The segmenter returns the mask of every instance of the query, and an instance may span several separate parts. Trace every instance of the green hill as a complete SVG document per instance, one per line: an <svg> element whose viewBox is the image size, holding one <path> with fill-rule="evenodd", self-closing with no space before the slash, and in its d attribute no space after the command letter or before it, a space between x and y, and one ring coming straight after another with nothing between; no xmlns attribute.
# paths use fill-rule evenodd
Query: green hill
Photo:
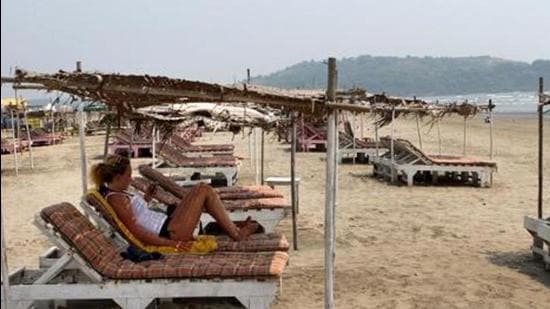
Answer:
<svg viewBox="0 0 550 309"><path fill-rule="evenodd" d="M550 60L537 60L532 63L521 62L501 59L487 56L450 58L446 57L375 57L366 55L352 58L337 59L338 75L338 87L347 89L355 86L365 88L370 92L385 92L392 95L409 96L415 95L419 96L465 94L470 93L487 93L521 91L536 91L538 87L538 77L543 76L550 86ZM296 64L271 74L252 78L253 83L284 88L324 88L326 84L326 65L321 61L312 60Z"/></svg>

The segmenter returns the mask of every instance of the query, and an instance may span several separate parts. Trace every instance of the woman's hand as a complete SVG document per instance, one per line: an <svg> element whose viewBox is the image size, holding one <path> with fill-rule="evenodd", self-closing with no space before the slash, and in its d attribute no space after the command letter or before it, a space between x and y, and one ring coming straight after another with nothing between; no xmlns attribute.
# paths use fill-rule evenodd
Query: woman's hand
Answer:
<svg viewBox="0 0 550 309"><path fill-rule="evenodd" d="M179 241L177 241L175 247L177 249L181 251L186 251L190 249L191 247L189 242Z"/></svg>
<svg viewBox="0 0 550 309"><path fill-rule="evenodd" d="M153 183L149 185L145 192L144 196L144 200L149 203L152 199L157 190L157 184L155 183Z"/></svg>

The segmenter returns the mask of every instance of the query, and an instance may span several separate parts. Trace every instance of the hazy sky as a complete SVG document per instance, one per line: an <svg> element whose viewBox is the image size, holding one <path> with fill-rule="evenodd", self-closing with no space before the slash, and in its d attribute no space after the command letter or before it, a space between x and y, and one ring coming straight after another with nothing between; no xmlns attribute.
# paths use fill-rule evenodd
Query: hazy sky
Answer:
<svg viewBox="0 0 550 309"><path fill-rule="evenodd" d="M41 72L53 72L59 69L73 70L76 60L82 60L84 69L128 73L146 73L206 81L228 82L245 78L246 67L251 68L253 75L269 73L304 60L324 59L329 56L352 57L364 54L400 56L468 56L487 55L530 62L539 58L550 59L550 0L430 0L296 1L288 0L264 1L210 1L206 0L186 1L99 1L57 1L1 0L1 73L6 76L14 65Z"/></svg>

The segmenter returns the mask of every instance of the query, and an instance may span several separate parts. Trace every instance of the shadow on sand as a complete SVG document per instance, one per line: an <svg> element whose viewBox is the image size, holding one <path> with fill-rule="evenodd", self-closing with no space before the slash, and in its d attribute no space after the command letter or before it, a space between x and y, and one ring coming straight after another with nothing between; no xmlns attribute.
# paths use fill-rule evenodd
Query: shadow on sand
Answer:
<svg viewBox="0 0 550 309"><path fill-rule="evenodd" d="M526 251L512 252L500 252L490 251L486 253L488 260L495 265L507 267L520 273L527 275L531 278L540 282L546 287L550 287L550 272L545 271L543 262L532 255L529 251L525 250Z"/></svg>

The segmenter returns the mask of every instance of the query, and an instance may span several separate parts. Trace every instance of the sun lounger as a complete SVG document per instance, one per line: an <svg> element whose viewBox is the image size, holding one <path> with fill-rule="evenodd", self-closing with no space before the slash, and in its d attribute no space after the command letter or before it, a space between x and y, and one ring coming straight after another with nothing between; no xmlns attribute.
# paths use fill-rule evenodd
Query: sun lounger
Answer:
<svg viewBox="0 0 550 309"><path fill-rule="evenodd" d="M533 236L534 242L531 249L534 255L539 257L544 261L546 270L550 270L550 218L542 219L526 216L524 219L524 226L531 235Z"/></svg>
<svg viewBox="0 0 550 309"><path fill-rule="evenodd" d="M234 145L230 144L223 144L201 145L194 145L189 142L185 139L174 133L170 138L170 143L182 152L189 156L217 156L232 155L234 150Z"/></svg>
<svg viewBox="0 0 550 309"><path fill-rule="evenodd" d="M81 205L86 214L94 220L97 224L99 229L103 231L106 235L112 238L121 244L129 243L147 252L160 251L160 249L145 245L138 240L123 224L107 201L96 191L92 190L82 198ZM284 235L273 233L268 234L254 234L242 241L234 241L228 236L224 235L216 236L215 241L217 245L216 251L260 252L261 251L286 251L290 247Z"/></svg>
<svg viewBox="0 0 550 309"><path fill-rule="evenodd" d="M307 152L311 150L320 150L322 151L326 149L326 138L327 140L326 132L310 124L306 123L302 120L298 126L297 139L296 141L297 145L297 151L303 152Z"/></svg>
<svg viewBox="0 0 550 309"><path fill-rule="evenodd" d="M472 184L477 186L488 187L492 185L492 173L497 170L497 164L494 162L467 157L451 156L438 156L426 154L406 140L402 139L394 139L394 159L392 160L390 152L374 160L374 175L389 178L395 183L398 177L403 177L409 186L413 185L415 175L419 174L428 174L431 178L433 183L437 183L438 179L444 177L454 182L459 182L467 184ZM381 139L382 144L389 149L391 148L391 139L387 137Z"/></svg>
<svg viewBox="0 0 550 309"><path fill-rule="evenodd" d="M156 151L159 156L159 161L156 167L162 173L170 177L181 177L190 178L193 174L198 173L202 175L214 175L222 174L225 178L227 182L227 186L232 186L236 180L238 172L238 163L236 158L232 156L200 157L188 157L184 155L172 145L157 143Z"/></svg>
<svg viewBox="0 0 550 309"><path fill-rule="evenodd" d="M37 270L18 269L9 275L10 285L8 308L24 308L50 300L76 300L111 299L123 308L145 308L155 299L194 297L236 297L246 308L269 308L276 293L283 272L288 260L288 255L284 252L251 253L219 252L204 255L190 254L166 255L161 259L135 263L122 257L120 253L125 250L117 246L97 229L73 206L67 203L45 207L35 218L35 224L59 249L50 251L41 261L42 268ZM7 296L2 293L2 301Z"/></svg>
<svg viewBox="0 0 550 309"><path fill-rule="evenodd" d="M240 191L220 193L225 209L227 210L232 221L242 221L250 216L252 220L257 221L262 227L265 233L271 233L281 220L287 216L290 210L288 203L282 196L270 197L262 191L257 191L249 190L247 191ZM152 198L165 205L179 205L181 198L166 190L160 185ZM149 180L141 178L134 178L131 185L140 192L145 192L151 183ZM205 227L212 222L215 222L214 218L205 212L201 217L201 224ZM185 192L184 188L177 186L182 189L179 196ZM267 187L270 191L275 192L272 188ZM174 183L172 185L178 186Z"/></svg>
<svg viewBox="0 0 550 309"><path fill-rule="evenodd" d="M112 140L108 147L109 149L109 153L116 154L126 151L130 153L134 157L150 156L152 153L152 138L145 138L134 134L130 131L126 130L122 130L113 135Z"/></svg>

